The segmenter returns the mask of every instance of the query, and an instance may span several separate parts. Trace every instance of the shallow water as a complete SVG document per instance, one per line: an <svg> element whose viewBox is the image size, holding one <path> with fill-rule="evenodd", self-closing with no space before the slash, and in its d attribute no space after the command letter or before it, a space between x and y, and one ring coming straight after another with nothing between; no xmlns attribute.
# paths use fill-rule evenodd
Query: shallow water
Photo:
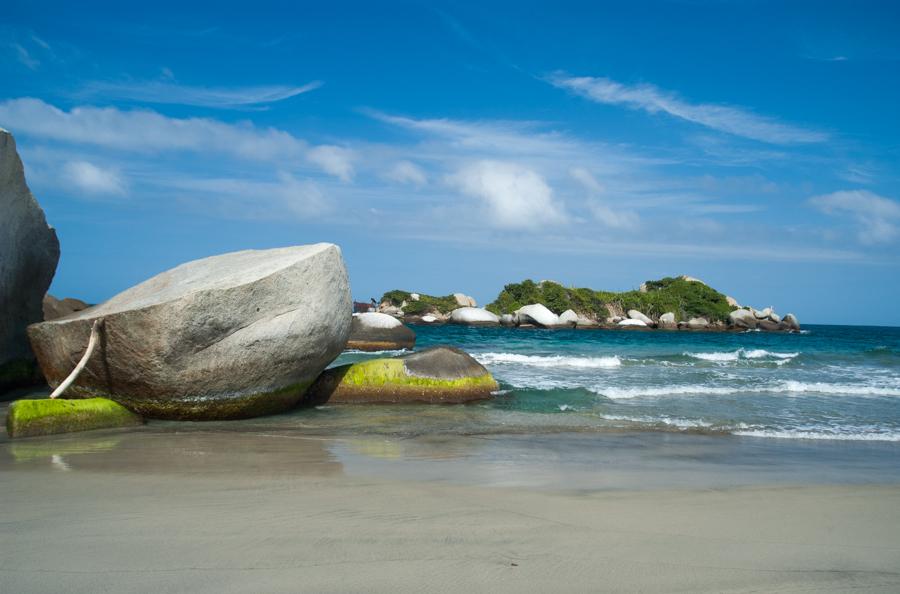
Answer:
<svg viewBox="0 0 900 594"><path fill-rule="evenodd" d="M771 438L900 441L900 328L824 326L809 326L801 333L727 333L511 329L450 326L416 326L418 348L444 343L461 347L487 366L501 384L501 393L492 402L454 407L438 407L425 411L418 407L364 407L352 410L329 407L295 413L297 422L309 423L311 428L394 433L473 433L621 430L649 430L730 434ZM344 353L336 364L384 354Z"/></svg>

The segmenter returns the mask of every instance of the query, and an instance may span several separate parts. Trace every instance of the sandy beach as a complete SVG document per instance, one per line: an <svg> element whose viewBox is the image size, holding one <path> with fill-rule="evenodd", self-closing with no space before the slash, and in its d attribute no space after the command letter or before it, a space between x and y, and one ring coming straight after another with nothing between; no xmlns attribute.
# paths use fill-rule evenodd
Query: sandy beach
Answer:
<svg viewBox="0 0 900 594"><path fill-rule="evenodd" d="M405 439L381 436L302 437L287 431L237 423L209 426L154 423L136 432L108 431L0 443L3 543L0 559L0 590L7 592L510 592L587 591L701 592L897 591L900 586L900 486L891 444L789 443L748 438L653 434L443 436Z"/></svg>

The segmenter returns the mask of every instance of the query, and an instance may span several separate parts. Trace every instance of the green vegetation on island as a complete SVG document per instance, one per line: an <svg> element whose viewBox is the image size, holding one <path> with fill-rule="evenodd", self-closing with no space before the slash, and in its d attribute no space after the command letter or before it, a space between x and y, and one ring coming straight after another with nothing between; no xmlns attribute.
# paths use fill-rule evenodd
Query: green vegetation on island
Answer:
<svg viewBox="0 0 900 594"><path fill-rule="evenodd" d="M498 315L514 312L524 306L532 304L541 304L558 315L569 309L601 322L612 316L625 314L628 310L635 309L652 318L657 318L666 312L674 313L676 321L686 321L695 317L702 317L711 322L728 320L729 313L736 308L729 304L726 295L701 282L683 277L666 277L661 279L644 282L641 289L619 292L605 291L583 288L567 287L552 281L536 282L530 279L505 285L495 300L484 308ZM453 295L438 297L420 294L417 301L413 301L409 291L393 290L384 294L381 301L402 309L405 315L420 315L432 312L446 314L460 306Z"/></svg>
<svg viewBox="0 0 900 594"><path fill-rule="evenodd" d="M687 320L693 317L703 317L710 321L727 320L729 313L735 309L729 304L725 295L700 282L679 278L667 277L662 279L644 283L643 289L621 292L599 291L587 288L570 288L551 281L536 283L530 279L506 285L495 300L485 308L497 314L510 313L528 304L541 303L557 315L569 309L601 321L617 310L623 312L634 309L654 318L668 312L674 313L677 320Z"/></svg>
<svg viewBox="0 0 900 594"><path fill-rule="evenodd" d="M419 294L418 300L413 301L411 292L400 290L393 290L385 293L382 297L380 302L389 304L396 307L402 307L405 314L412 315L423 315L432 312L437 312L446 313L460 307L454 296L450 295L440 297L423 294Z"/></svg>

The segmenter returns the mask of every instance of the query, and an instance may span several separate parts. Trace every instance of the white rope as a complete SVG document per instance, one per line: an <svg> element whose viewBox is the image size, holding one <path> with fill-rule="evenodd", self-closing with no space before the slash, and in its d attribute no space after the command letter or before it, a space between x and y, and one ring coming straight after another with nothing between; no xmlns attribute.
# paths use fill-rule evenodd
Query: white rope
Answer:
<svg viewBox="0 0 900 594"><path fill-rule="evenodd" d="M80 361L69 375L53 392L50 396L51 400L62 395L77 378L86 365L95 348L99 338L99 325L103 318L94 321L91 328L91 332L87 348Z"/></svg>

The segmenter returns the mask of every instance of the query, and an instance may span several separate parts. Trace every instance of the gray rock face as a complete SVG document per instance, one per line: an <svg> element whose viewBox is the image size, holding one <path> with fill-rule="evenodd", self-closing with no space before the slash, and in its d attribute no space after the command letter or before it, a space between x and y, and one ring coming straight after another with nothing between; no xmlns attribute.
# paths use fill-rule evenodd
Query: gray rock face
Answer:
<svg viewBox="0 0 900 594"><path fill-rule="evenodd" d="M512 327L517 325L517 318L512 314L504 314L500 316L500 325Z"/></svg>
<svg viewBox="0 0 900 594"><path fill-rule="evenodd" d="M641 321L648 326L653 326L655 324L652 319L642 313L642 312L632 309L627 312L628 318Z"/></svg>
<svg viewBox="0 0 900 594"><path fill-rule="evenodd" d="M42 301L53 278L60 253L59 244L55 231L48 225L43 211L31 193L25 181L23 165L18 155L14 138L9 132L0 128L0 365L18 359L33 360L26 333L27 325L43 320Z"/></svg>
<svg viewBox="0 0 900 594"><path fill-rule="evenodd" d="M729 315L729 324L735 327L749 329L756 329L758 322L754 313L747 309L739 309L731 312Z"/></svg>
<svg viewBox="0 0 900 594"><path fill-rule="evenodd" d="M70 373L84 352L93 321L103 318L100 345L70 391L75 397L106 396L147 417L203 420L247 417L283 411L295 405L319 373L343 350L349 336L351 321L351 301L346 270L338 247L329 243L267 250L237 252L189 262L154 277L96 306L57 320L31 325L28 330L34 352L50 385L55 386Z"/></svg>
<svg viewBox="0 0 900 594"><path fill-rule="evenodd" d="M457 304L461 307L476 307L477 305L475 299L462 293L454 293L453 296Z"/></svg>
<svg viewBox="0 0 900 594"><path fill-rule="evenodd" d="M367 351L374 351L404 349L412 349L416 339L415 332L395 318L386 314L373 312L368 313L354 314L352 318L350 334L346 348Z"/></svg>
<svg viewBox="0 0 900 594"><path fill-rule="evenodd" d="M599 326L599 322L596 320L586 316L582 314L578 314L576 322L576 326L582 328L591 327L595 327Z"/></svg>
<svg viewBox="0 0 900 594"><path fill-rule="evenodd" d="M469 307L462 307L452 311L449 318L450 322L459 324L474 325L494 325L499 324L500 318L491 312L481 308Z"/></svg>

